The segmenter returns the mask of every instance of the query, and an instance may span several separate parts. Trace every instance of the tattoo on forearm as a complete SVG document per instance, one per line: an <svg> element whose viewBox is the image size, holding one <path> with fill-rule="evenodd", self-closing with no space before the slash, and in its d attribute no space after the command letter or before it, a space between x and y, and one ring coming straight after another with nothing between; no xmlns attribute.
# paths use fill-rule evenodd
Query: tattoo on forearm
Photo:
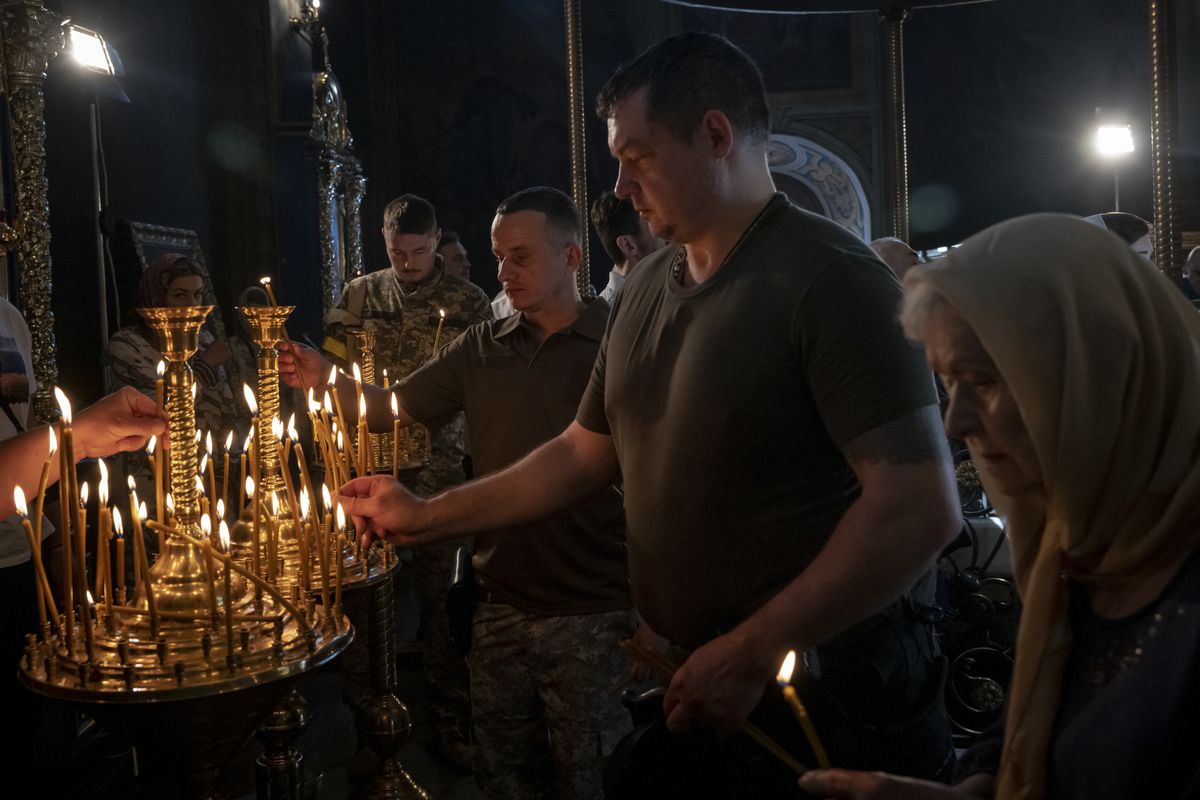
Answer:
<svg viewBox="0 0 1200 800"><path fill-rule="evenodd" d="M949 454L936 406L928 406L871 429L856 437L846 444L843 449L844 456L850 464L861 462L900 464L920 464L945 462L949 460Z"/></svg>

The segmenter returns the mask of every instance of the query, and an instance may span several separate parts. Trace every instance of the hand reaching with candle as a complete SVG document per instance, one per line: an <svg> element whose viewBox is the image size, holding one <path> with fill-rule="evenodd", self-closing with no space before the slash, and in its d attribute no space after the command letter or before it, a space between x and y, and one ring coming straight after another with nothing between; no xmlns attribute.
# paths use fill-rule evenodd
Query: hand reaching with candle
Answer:
<svg viewBox="0 0 1200 800"><path fill-rule="evenodd" d="M277 345L279 356L278 364L280 376L286 385L293 388L324 387L331 365L319 352L312 348L293 342L284 342Z"/></svg>
<svg viewBox="0 0 1200 800"><path fill-rule="evenodd" d="M76 414L73 425L77 458L105 457L117 452L130 451L143 447L151 435L162 436L166 430L166 419L160 415L154 400L129 387L123 387Z"/></svg>
<svg viewBox="0 0 1200 800"><path fill-rule="evenodd" d="M844 798L848 800L964 800L977 797L990 797L991 776L974 776L955 787L942 784L879 772L867 772L839 769L809 770L799 780L799 787L812 796L822 798Z"/></svg>
<svg viewBox="0 0 1200 800"><path fill-rule="evenodd" d="M339 501L351 519L365 549L376 537L400 546L411 546L429 543L439 537L426 529L423 522L425 501L409 492L400 482L387 475L374 475L351 480L339 489Z"/></svg>

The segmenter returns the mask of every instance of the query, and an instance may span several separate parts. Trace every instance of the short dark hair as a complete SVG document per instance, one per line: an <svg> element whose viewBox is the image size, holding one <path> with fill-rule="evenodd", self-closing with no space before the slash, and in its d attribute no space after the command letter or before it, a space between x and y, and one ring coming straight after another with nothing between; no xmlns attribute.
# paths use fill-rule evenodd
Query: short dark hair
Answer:
<svg viewBox="0 0 1200 800"><path fill-rule="evenodd" d="M1113 211L1100 214L1105 227L1111 232L1118 236L1128 244L1132 245L1143 237L1151 233L1152 227L1149 222L1131 213Z"/></svg>
<svg viewBox="0 0 1200 800"><path fill-rule="evenodd" d="M438 245L439 248L445 245L459 243L461 239L458 233L454 231L443 228Z"/></svg>
<svg viewBox="0 0 1200 800"><path fill-rule="evenodd" d="M438 227L434 207L426 200L413 194L405 194L390 201L384 211L383 229L402 234L433 234Z"/></svg>
<svg viewBox="0 0 1200 800"><path fill-rule="evenodd" d="M615 266L622 264L627 260L617 244L618 237L625 235L636 237L641 233L638 215L629 199L618 198L612 191L606 191L596 199L591 208L590 218L605 251Z"/></svg>
<svg viewBox="0 0 1200 800"><path fill-rule="evenodd" d="M738 129L760 143L765 143L769 130L769 113L763 78L757 66L747 54L723 37L707 33L685 32L653 45L630 62L619 66L599 93L597 100L597 112L601 119L609 119L619 101L643 88L647 89L648 114L652 120L663 123L679 140L690 141L703 115L713 109L723 112Z"/></svg>
<svg viewBox="0 0 1200 800"><path fill-rule="evenodd" d="M560 190L545 186L535 186L517 192L503 201L496 209L496 217L523 211L537 211L543 213L552 227L569 237L571 241L579 244L582 240L582 230L581 217L575 204L569 196Z"/></svg>

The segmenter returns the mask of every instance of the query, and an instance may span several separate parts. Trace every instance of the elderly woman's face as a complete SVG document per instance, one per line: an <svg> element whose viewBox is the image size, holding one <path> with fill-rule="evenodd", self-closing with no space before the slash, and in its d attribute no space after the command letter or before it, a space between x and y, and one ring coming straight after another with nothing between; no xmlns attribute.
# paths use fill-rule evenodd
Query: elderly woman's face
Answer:
<svg viewBox="0 0 1200 800"><path fill-rule="evenodd" d="M973 331L963 318L950 308L944 307L934 313L927 330L926 353L930 365L942 378L950 400L945 417L945 428L948 435L965 441L975 461L991 475L997 484L995 488L1007 495L1044 494L1044 482L1032 442L1009 388Z"/></svg>
<svg viewBox="0 0 1200 800"><path fill-rule="evenodd" d="M187 275L172 279L167 288L167 307L179 307L203 305L203 277L196 275Z"/></svg>

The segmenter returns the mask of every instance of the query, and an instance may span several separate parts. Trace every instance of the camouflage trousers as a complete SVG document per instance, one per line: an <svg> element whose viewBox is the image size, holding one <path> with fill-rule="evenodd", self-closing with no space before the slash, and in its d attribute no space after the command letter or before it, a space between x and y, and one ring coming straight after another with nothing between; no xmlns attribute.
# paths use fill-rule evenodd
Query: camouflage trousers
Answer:
<svg viewBox="0 0 1200 800"><path fill-rule="evenodd" d="M602 778L605 761L622 737L632 729L630 717L620 701L621 688L631 679L632 663L619 643L633 635L636 621L632 610L555 617L530 614L506 605L481 603L474 614L472 648L469 656L473 710L474 766L477 781L490 800L552 800L603 800Z"/></svg>
<svg viewBox="0 0 1200 800"><path fill-rule="evenodd" d="M415 586L422 605L422 664L428 691L428 696L436 730L440 734L456 733L466 742L469 729L471 712L469 689L469 674L466 661L458 652L450 635L446 603L456 549L464 540L444 540L413 550L413 565Z"/></svg>

